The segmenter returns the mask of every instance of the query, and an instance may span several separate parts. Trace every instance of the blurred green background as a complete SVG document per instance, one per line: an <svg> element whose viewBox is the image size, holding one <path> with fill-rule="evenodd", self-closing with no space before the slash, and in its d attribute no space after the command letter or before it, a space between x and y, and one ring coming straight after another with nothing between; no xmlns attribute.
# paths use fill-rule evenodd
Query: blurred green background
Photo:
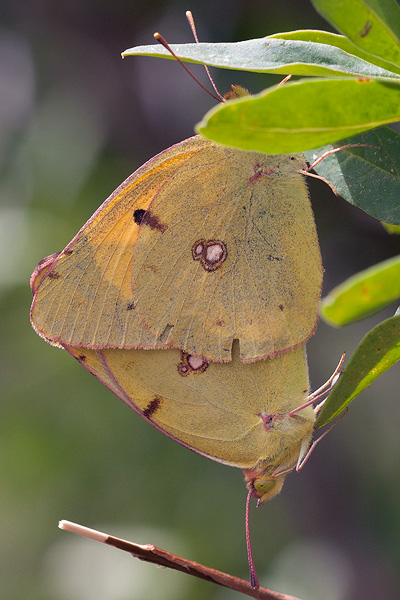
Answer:
<svg viewBox="0 0 400 600"><path fill-rule="evenodd" d="M191 4L170 0L108 1L102 0L3 0L0 10L0 303L1 307L0 502L0 576L2 597L12 600L46 600L225 599L239 596L207 583L141 563L124 554L57 529L58 519L67 519L139 542L150 543L247 579L244 527L245 490L240 471L211 462L179 446L146 424L64 352L49 346L34 333L29 324L29 276L40 259L63 248L114 188L147 159L168 146L193 134L193 127L213 103L174 62L148 58L120 58L120 52L132 46L152 42L152 32L159 31L171 42L192 42L184 12L192 9L201 41L236 41L294 29L311 28L330 29L306 0L192 0ZM395 366L356 401L345 418L322 443L300 475L289 475L282 494L258 510L252 509L251 524L255 558L262 584L307 600L398 599L400 579L400 432L399 371ZM399 238L389 236L379 223L336 197L319 181L309 181L325 267L325 293L348 276L399 252ZM383 314L339 331L322 324L308 345L312 387L316 388L328 378L344 349L351 354L364 334L381 319ZM242 84L255 93L278 80L268 76L219 71L213 73L222 92L233 82ZM202 67L192 68L205 82Z"/></svg>

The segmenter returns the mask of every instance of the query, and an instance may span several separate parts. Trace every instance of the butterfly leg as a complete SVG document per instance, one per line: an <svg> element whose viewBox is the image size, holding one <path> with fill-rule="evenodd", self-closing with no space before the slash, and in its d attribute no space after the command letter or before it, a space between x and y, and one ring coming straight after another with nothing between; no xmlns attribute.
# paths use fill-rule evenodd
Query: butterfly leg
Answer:
<svg viewBox="0 0 400 600"><path fill-rule="evenodd" d="M326 431L309 446L307 442L303 442L300 450L298 459L297 464L287 469L282 471L274 472L271 477L275 478L289 473L295 469L297 473L302 469L305 464L314 450L316 446L337 424L343 417L347 412L347 408Z"/></svg>
<svg viewBox="0 0 400 600"><path fill-rule="evenodd" d="M311 445L305 453L300 450L299 458L295 468L298 473L301 470L309 458L311 454L314 450L317 444L332 430L348 411L348 407L333 423L320 437L313 441Z"/></svg>
<svg viewBox="0 0 400 600"><path fill-rule="evenodd" d="M314 404L316 401L326 397L330 393L337 382L339 378L340 374L340 370L344 360L346 354L343 354L340 360L338 365L335 370L332 374L330 378L319 388L307 397L306 402L301 405L290 412L288 416L294 416L296 413L310 405ZM322 406L324 401L318 405L318 411Z"/></svg>

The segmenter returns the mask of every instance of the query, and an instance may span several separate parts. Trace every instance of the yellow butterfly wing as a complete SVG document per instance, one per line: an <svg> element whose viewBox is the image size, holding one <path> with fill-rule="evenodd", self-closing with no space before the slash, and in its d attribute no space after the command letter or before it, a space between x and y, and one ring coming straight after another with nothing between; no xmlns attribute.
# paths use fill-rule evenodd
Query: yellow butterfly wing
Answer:
<svg viewBox="0 0 400 600"><path fill-rule="evenodd" d="M191 146L187 148L182 144L159 155L144 165L123 183L94 214L63 251L40 262L31 279L31 285L34 296L31 312L31 321L36 331L48 341L56 345L65 343L80 347L100 348L113 347L165 347L161 339L144 327L138 316L132 294L131 274L134 250L140 226L139 214L147 209L153 198L171 175L197 150Z"/></svg>
<svg viewBox="0 0 400 600"><path fill-rule="evenodd" d="M285 417L274 425L267 417L273 415L281 416L300 405L308 395L308 372L305 348L301 347L273 358L246 364L240 362L238 343L234 342L233 359L230 363L210 363L175 349L153 351L108 349L101 350L81 349L66 346L67 350L129 406L158 429L183 445L213 460L244 469L257 468L258 472L272 474L276 469L293 467L297 460L302 440L311 438L315 414L310 406L293 417Z"/></svg>
<svg viewBox="0 0 400 600"><path fill-rule="evenodd" d="M174 346L213 360L230 361L233 339L239 339L241 359L247 361L282 352L303 343L313 332L316 325L322 275L321 261L312 213L303 177L297 173L298 162L285 155L272 156L223 148L197 136L168 149L144 165L118 188L98 210L66 248L37 272L31 318L37 332L52 343L91 348L160 348Z"/></svg>
<svg viewBox="0 0 400 600"><path fill-rule="evenodd" d="M313 216L304 180L298 172L299 161L287 155L268 155L229 149L208 142L168 180L149 206L146 217L150 226L143 225L140 229L132 267L133 296L140 318L160 338L191 353L203 356L210 360L230 361L233 339L239 339L241 360L249 361L280 353L301 344L311 336L316 326L322 277L321 260ZM186 142L187 146L200 144L198 137ZM152 221L163 226L151 226Z"/></svg>

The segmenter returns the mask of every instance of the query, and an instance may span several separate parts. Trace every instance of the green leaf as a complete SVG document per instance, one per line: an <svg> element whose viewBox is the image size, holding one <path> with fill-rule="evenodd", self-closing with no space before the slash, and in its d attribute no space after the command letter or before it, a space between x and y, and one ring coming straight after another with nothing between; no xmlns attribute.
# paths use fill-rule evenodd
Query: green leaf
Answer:
<svg viewBox="0 0 400 600"><path fill-rule="evenodd" d="M400 8L395 0L311 0L313 5L320 14L359 47L365 51L400 66Z"/></svg>
<svg viewBox="0 0 400 600"><path fill-rule="evenodd" d="M329 45L338 48L348 54L356 56L364 61L371 63L378 66L387 71L392 71L398 74L400 73L400 68L392 63L386 61L380 58L370 54L364 51L351 42L347 37L337 34L329 32L317 30L296 30L298 31L284 32L268 36L268 38L303 41Z"/></svg>
<svg viewBox="0 0 400 600"><path fill-rule="evenodd" d="M317 165L314 170L332 184L340 195L350 203L356 206L377 219L392 224L400 225L400 134L387 127L381 127L367 133L346 140L346 144L368 144L376 148L362 147L355 147L345 148L328 156ZM307 159L311 164L315 158L335 147L330 145L305 153Z"/></svg>
<svg viewBox="0 0 400 600"><path fill-rule="evenodd" d="M388 223L382 222L382 225L388 233L398 235L400 235L400 225L395 225Z"/></svg>
<svg viewBox="0 0 400 600"><path fill-rule="evenodd" d="M188 62L223 68L249 71L312 76L335 75L342 75L346 74L367 77L397 80L399 74L373 64L340 48L321 43L299 40L276 39L271 37L232 43L199 43L171 45L172 49L181 60ZM121 56L144 55L171 59L175 59L162 45L154 45L134 47L123 52Z"/></svg>
<svg viewBox="0 0 400 600"><path fill-rule="evenodd" d="M248 150L256 150L267 153L283 153L300 152L333 142L400 119L400 86L374 80L338 79L308 79L273 87L255 96L228 102L218 106L208 112L196 129L202 135L219 143Z"/></svg>
<svg viewBox="0 0 400 600"><path fill-rule="evenodd" d="M353 355L336 385L328 397L315 425L316 428L322 427L341 413L353 399L400 359L400 315L385 320L369 332L363 339Z"/></svg>
<svg viewBox="0 0 400 600"><path fill-rule="evenodd" d="M348 279L343 283L332 290L323 300L321 304L321 316L330 324L341 326L371 315L400 298L400 256L382 262L367 269Z"/></svg>

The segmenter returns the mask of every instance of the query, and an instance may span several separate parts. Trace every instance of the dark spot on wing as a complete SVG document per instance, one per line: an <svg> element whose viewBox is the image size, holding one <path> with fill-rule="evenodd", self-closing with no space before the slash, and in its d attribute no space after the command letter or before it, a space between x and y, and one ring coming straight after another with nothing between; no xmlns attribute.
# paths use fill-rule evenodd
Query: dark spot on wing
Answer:
<svg viewBox="0 0 400 600"><path fill-rule="evenodd" d="M79 359L79 362L85 362L86 360L86 355L82 354L79 354L77 358L78 361Z"/></svg>
<svg viewBox="0 0 400 600"><path fill-rule="evenodd" d="M192 257L194 261L199 261L204 269L209 272L212 272L218 269L226 259L228 254L227 252L227 248L224 242L220 240L209 240L199 239L192 245Z"/></svg>
<svg viewBox="0 0 400 600"><path fill-rule="evenodd" d="M146 212L144 209L138 209L134 211L134 220L136 224L140 225L144 216Z"/></svg>
<svg viewBox="0 0 400 600"><path fill-rule="evenodd" d="M38 285L41 283L42 277L45 272L51 265L54 261L60 254L59 252L46 257L39 262L37 266L34 270L31 277L30 281L30 285L32 294L36 293Z"/></svg>
<svg viewBox="0 0 400 600"><path fill-rule="evenodd" d="M260 416L265 430L268 431L273 429L283 421L284 415L277 413L268 413L267 414L265 410L261 412L258 416Z"/></svg>
<svg viewBox="0 0 400 600"><path fill-rule="evenodd" d="M61 254L59 251L48 256L41 260L40 261L37 266L37 270L41 270L47 266L51 266L49 265Z"/></svg>
<svg viewBox="0 0 400 600"><path fill-rule="evenodd" d="M278 173L278 168L274 167L268 168L258 163L256 163L253 167L254 172L253 174L249 179L249 183L253 183L259 179L264 176L267 176Z"/></svg>
<svg viewBox="0 0 400 600"><path fill-rule="evenodd" d="M182 351L181 363L178 364L178 371L180 375L185 376L194 374L203 373L207 368L209 363L203 357L190 354Z"/></svg>
<svg viewBox="0 0 400 600"><path fill-rule="evenodd" d="M159 232L164 233L168 228L168 226L162 223L157 216L153 214L149 211L142 209L138 209L134 211L134 217L135 223L142 226L146 225L150 227L151 229L161 231Z"/></svg>
<svg viewBox="0 0 400 600"><path fill-rule="evenodd" d="M278 307L282 312L284 309L284 305L283 304L279 304Z"/></svg>
<svg viewBox="0 0 400 600"><path fill-rule="evenodd" d="M143 413L146 418L151 419L152 417L159 408L161 404L161 399L159 396L155 396L155 398L151 400L147 406L144 410Z"/></svg>
<svg viewBox="0 0 400 600"><path fill-rule="evenodd" d="M55 271L51 271L46 275L51 279L59 279L61 276L59 272Z"/></svg>
<svg viewBox="0 0 400 600"><path fill-rule="evenodd" d="M133 310L135 309L135 305L134 301L129 301L127 305L127 309L128 311Z"/></svg>
<svg viewBox="0 0 400 600"><path fill-rule="evenodd" d="M64 249L64 254L67 256L69 256L73 254L73 250L67 249L65 251Z"/></svg>
<svg viewBox="0 0 400 600"><path fill-rule="evenodd" d="M282 261L282 258L277 256L274 256L270 254L266 257L268 261L273 262L275 261L278 262Z"/></svg>
<svg viewBox="0 0 400 600"><path fill-rule="evenodd" d="M267 429L271 428L271 426L273 422L273 415L269 414L270 415L265 415L263 418L263 423L265 428Z"/></svg>

